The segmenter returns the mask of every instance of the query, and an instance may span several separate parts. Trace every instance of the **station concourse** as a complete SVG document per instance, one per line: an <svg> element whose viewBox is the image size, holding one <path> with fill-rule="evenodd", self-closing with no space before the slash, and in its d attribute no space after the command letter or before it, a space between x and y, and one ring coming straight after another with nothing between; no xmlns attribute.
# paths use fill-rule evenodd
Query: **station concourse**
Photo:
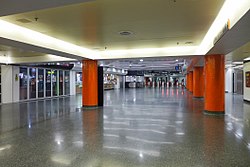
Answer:
<svg viewBox="0 0 250 167"><path fill-rule="evenodd" d="M167 0L138 0L134 1L100 0L75 0L67 1L57 0L51 1L47 0L39 1L26 0L22 2L14 0L12 2L6 1L0 3L0 167L40 167L101 167L174 167L199 166L203 167L232 166L247 167L250 163L250 33L250 0L199 0L193 1Z"/></svg>

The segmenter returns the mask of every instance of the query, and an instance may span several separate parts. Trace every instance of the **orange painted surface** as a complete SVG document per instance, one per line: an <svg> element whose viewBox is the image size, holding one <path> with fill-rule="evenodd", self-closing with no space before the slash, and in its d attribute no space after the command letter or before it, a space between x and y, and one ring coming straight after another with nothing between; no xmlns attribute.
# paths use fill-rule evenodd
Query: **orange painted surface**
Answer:
<svg viewBox="0 0 250 167"><path fill-rule="evenodd" d="M205 96L204 94L205 100L205 104L204 108L206 111L217 112L224 112L225 110L225 71L224 73L225 67L225 59L224 55L206 55L205 58L205 64L204 68L205 76Z"/></svg>
<svg viewBox="0 0 250 167"><path fill-rule="evenodd" d="M82 101L82 105L85 106L97 106L98 104L98 75L97 77L98 70L97 72L98 68L97 61L95 60L83 60L82 63Z"/></svg>
<svg viewBox="0 0 250 167"><path fill-rule="evenodd" d="M203 56L196 56L192 58L191 62L188 67L187 70L187 72L191 71L194 66L202 59L203 59Z"/></svg>
<svg viewBox="0 0 250 167"><path fill-rule="evenodd" d="M188 91L189 89L189 73L187 73L186 78L186 87Z"/></svg>
<svg viewBox="0 0 250 167"><path fill-rule="evenodd" d="M204 95L204 82L203 67L194 67L193 72L193 96L196 97L203 97Z"/></svg>
<svg viewBox="0 0 250 167"><path fill-rule="evenodd" d="M189 74L189 91L192 92L193 92L193 71L190 71Z"/></svg>

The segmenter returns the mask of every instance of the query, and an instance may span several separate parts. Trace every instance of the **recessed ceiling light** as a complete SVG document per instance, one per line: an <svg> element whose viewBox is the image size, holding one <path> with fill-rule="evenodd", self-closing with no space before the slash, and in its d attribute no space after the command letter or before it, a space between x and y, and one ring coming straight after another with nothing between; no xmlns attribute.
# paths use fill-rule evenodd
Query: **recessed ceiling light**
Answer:
<svg viewBox="0 0 250 167"><path fill-rule="evenodd" d="M133 34L133 32L129 31L121 31L118 33L122 36L129 36Z"/></svg>
<svg viewBox="0 0 250 167"><path fill-rule="evenodd" d="M178 59L176 59L176 62L178 62Z"/></svg>
<svg viewBox="0 0 250 167"><path fill-rule="evenodd" d="M140 62L143 62L143 59L140 59Z"/></svg>

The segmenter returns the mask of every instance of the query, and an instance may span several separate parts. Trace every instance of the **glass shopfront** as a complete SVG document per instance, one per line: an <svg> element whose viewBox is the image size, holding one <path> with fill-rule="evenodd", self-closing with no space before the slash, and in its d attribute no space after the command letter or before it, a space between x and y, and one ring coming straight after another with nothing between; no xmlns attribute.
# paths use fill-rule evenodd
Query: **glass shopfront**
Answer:
<svg viewBox="0 0 250 167"><path fill-rule="evenodd" d="M19 79L19 86L20 90L19 95L20 100L24 100L28 98L27 97L28 83L27 85L28 81L27 68L20 67L22 68L20 68Z"/></svg>
<svg viewBox="0 0 250 167"><path fill-rule="evenodd" d="M29 68L29 98L32 99L32 98L36 98L36 68Z"/></svg>
<svg viewBox="0 0 250 167"><path fill-rule="evenodd" d="M38 98L40 98L44 97L44 69L38 69Z"/></svg>
<svg viewBox="0 0 250 167"><path fill-rule="evenodd" d="M58 83L57 85L58 80L57 77L58 79L57 74L57 70L53 70L51 71L52 75L52 84L53 96L58 96Z"/></svg>
<svg viewBox="0 0 250 167"><path fill-rule="evenodd" d="M51 97L51 70L46 69L46 97Z"/></svg>
<svg viewBox="0 0 250 167"><path fill-rule="evenodd" d="M76 72L76 94L81 94L82 92L82 73L80 72Z"/></svg>
<svg viewBox="0 0 250 167"><path fill-rule="evenodd" d="M64 79L64 83L65 95L69 95L70 93L70 76L69 71L65 71Z"/></svg>
<svg viewBox="0 0 250 167"><path fill-rule="evenodd" d="M21 100L49 97L54 96L69 95L70 93L70 73L69 71L59 70L55 70L38 68L20 67L19 80L20 89L19 98Z"/></svg>
<svg viewBox="0 0 250 167"><path fill-rule="evenodd" d="M63 79L63 71L60 70L59 73L59 95L63 95L63 82L64 84Z"/></svg>

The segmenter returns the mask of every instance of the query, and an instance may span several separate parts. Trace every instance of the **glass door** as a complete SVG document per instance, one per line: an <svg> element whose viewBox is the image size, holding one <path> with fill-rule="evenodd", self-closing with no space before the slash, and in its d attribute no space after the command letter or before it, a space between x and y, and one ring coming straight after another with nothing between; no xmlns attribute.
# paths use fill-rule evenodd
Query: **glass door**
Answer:
<svg viewBox="0 0 250 167"><path fill-rule="evenodd" d="M63 71L60 70L59 73L59 95L63 95Z"/></svg>
<svg viewBox="0 0 250 167"><path fill-rule="evenodd" d="M46 79L45 77L46 81L46 97L51 97L51 70L46 69Z"/></svg>
<svg viewBox="0 0 250 167"><path fill-rule="evenodd" d="M44 69L38 69L38 96L39 98L44 97Z"/></svg>
<svg viewBox="0 0 250 167"><path fill-rule="evenodd" d="M19 80L19 93L20 91L19 95L19 99L21 100L23 100L27 99L27 87L28 81L27 68L20 67Z"/></svg>
<svg viewBox="0 0 250 167"><path fill-rule="evenodd" d="M58 96L58 88L57 81L58 83L57 74L57 70L52 70L52 84L53 96Z"/></svg>
<svg viewBox="0 0 250 167"><path fill-rule="evenodd" d="M36 68L29 68L29 98L32 99L32 98L36 98Z"/></svg>
<svg viewBox="0 0 250 167"><path fill-rule="evenodd" d="M65 84L64 82L65 95L69 95L70 93L70 76L69 71L65 71L64 80Z"/></svg>

